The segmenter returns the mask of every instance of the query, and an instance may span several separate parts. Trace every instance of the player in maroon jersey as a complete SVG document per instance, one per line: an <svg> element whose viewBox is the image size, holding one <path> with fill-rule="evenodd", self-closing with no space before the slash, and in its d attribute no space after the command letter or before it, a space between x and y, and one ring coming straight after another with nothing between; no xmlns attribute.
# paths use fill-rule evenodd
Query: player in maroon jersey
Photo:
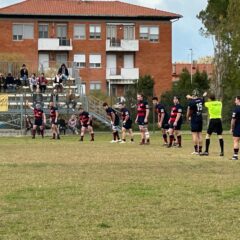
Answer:
<svg viewBox="0 0 240 240"><path fill-rule="evenodd" d="M181 142L181 131L180 133L182 122L182 117L183 109L179 102L179 97L175 96L174 95L173 102L174 104L172 108L171 109L170 118L168 122L169 126L169 137L170 139L168 147L172 147L172 146L174 139L174 133L177 137L177 143L178 143L177 147L182 147Z"/></svg>
<svg viewBox="0 0 240 240"><path fill-rule="evenodd" d="M46 123L46 118L45 114L41 108L41 106L40 104L36 104L35 108L34 106L33 108L29 102L27 102L27 104L29 107L29 108L33 110L34 116L34 122L32 132L32 139L35 139L37 127L38 128L39 126L40 130L40 132L43 139L44 136L44 126Z"/></svg>
<svg viewBox="0 0 240 240"><path fill-rule="evenodd" d="M54 102L50 102L49 105L50 114L50 118L51 128L53 136L52 139L60 139L59 131L58 126L58 116L59 118L58 108L54 106Z"/></svg>
<svg viewBox="0 0 240 240"><path fill-rule="evenodd" d="M79 113L79 119L81 127L81 136L80 141L83 141L86 130L87 131L89 132L91 136L91 140L89 141L94 141L94 133L92 123L92 118L88 112L84 111L83 107L82 109L81 107L79 110L80 115Z"/></svg>
<svg viewBox="0 0 240 240"><path fill-rule="evenodd" d="M148 129L148 125L149 109L148 102L143 100L143 95L141 94L137 94L137 102L138 100L137 107L137 116L135 122L136 123L139 125L139 129L141 133L141 140L140 145L149 144L150 144L150 137Z"/></svg>

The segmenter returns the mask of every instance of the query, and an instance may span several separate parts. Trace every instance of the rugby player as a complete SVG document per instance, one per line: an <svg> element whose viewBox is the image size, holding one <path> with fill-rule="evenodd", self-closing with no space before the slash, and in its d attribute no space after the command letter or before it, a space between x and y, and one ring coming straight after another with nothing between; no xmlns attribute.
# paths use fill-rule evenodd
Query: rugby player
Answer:
<svg viewBox="0 0 240 240"><path fill-rule="evenodd" d="M126 143L126 132L128 131L131 138L131 142L134 142L132 127L132 120L130 116L129 110L128 110L123 102L120 102L119 105L120 110L122 119L122 124L123 122L122 129L122 142L120 143Z"/></svg>
<svg viewBox="0 0 240 240"><path fill-rule="evenodd" d="M177 147L181 148L182 146L182 139L180 129L181 131L182 119L183 109L179 102L179 97L175 96L174 95L173 102L174 104L172 108L171 109L170 118L168 122L169 126L169 131L168 129L169 135L169 143L168 148L172 147L174 139L174 134L176 135L177 141Z"/></svg>
<svg viewBox="0 0 240 240"><path fill-rule="evenodd" d="M84 137L86 131L88 131L91 136L91 137L90 141L94 141L94 134L92 122L92 118L88 112L84 111L83 107L82 109L81 107L79 110L79 119L81 127L81 136L80 141L83 141Z"/></svg>
<svg viewBox="0 0 240 240"><path fill-rule="evenodd" d="M193 90L192 96L188 95L185 97L189 100L190 100L187 110L187 118L190 122L191 127L192 137L194 145L194 151L192 154L198 155L202 153L202 142L203 142L202 138L203 118L202 114L204 101L204 98L199 97L199 93L198 90ZM204 93L203 97L205 97L207 94L208 93Z"/></svg>
<svg viewBox="0 0 240 240"><path fill-rule="evenodd" d="M148 102L143 100L143 95L141 94L137 94L137 115L135 121L139 126L139 129L141 133L141 140L140 145L149 144L150 144L150 135L148 129L148 125L149 109Z"/></svg>
<svg viewBox="0 0 240 240"><path fill-rule="evenodd" d="M167 136L167 131L169 127L168 122L168 115L166 111L164 106L159 102L157 97L153 97L152 100L154 106L157 114L158 120L158 126L162 131L162 135L164 143L164 145L168 145Z"/></svg>
<svg viewBox="0 0 240 240"><path fill-rule="evenodd" d="M240 96L238 96L235 98L235 102L236 106L232 114L231 127L231 131L233 135L233 143L234 153L232 159L233 160L238 160L239 147L240 133Z"/></svg>
<svg viewBox="0 0 240 240"><path fill-rule="evenodd" d="M107 103L105 102L104 101L103 106L104 108L107 114L107 115L111 122L112 133L113 135L113 141L112 139L111 143L121 142L119 135L118 129L119 127L119 118L116 112L113 108L109 107Z"/></svg>
<svg viewBox="0 0 240 240"><path fill-rule="evenodd" d="M30 103L27 100L27 104L29 108L33 110L34 116L34 122L32 132L32 139L35 139L36 133L37 128L39 127L42 138L44 138L44 126L46 123L46 118L45 114L41 108L41 106L40 104L36 104L35 107L32 107Z"/></svg>
<svg viewBox="0 0 240 240"><path fill-rule="evenodd" d="M60 140L59 130L58 125L58 116L59 118L58 108L54 106L54 102L50 102L49 105L50 117L50 121L52 133L53 134L52 139L56 139Z"/></svg>

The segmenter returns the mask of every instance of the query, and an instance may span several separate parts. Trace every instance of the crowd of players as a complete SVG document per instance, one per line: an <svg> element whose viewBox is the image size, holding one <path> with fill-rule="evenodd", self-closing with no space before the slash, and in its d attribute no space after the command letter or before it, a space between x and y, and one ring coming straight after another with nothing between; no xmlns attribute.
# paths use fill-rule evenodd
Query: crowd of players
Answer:
<svg viewBox="0 0 240 240"><path fill-rule="evenodd" d="M209 156L210 137L214 133L218 134L220 149L220 156L224 156L224 141L222 135L223 130L222 125L222 102L217 100L216 99L214 94L210 94L206 102L207 94L206 92L201 97L196 89L192 94L185 97L189 100L187 111L187 118L190 122L191 129L194 146L193 155ZM181 106L179 97L175 96L173 99L173 105L171 108L170 114L168 114L163 104L159 102L157 97L153 97L152 101L158 116L157 126L162 130L162 134L164 145L168 148L174 147L181 148L182 144L181 128L183 121L183 107ZM124 102L120 102L119 106L121 114L122 126L122 134L121 139L119 134L120 126L120 117L116 111L105 102L102 107L106 110L106 113L111 122L113 137L112 143L126 143L126 136L128 131L130 138L130 142L133 143L134 139L132 128L133 121L129 111L126 107ZM137 113L135 123L138 124L141 137L140 145L150 145L150 136L148 128L149 108L148 102L144 100L143 94L137 94ZM233 135L234 147L232 160L238 160L240 133L240 96L235 98L236 106L232 114L231 127L231 132ZM80 108L78 117L81 127L81 136L80 141L82 141L87 130L91 136L91 141L94 141L94 133L92 123L92 118L89 113ZM36 128L39 127L42 137L44 136L44 126L46 123L46 117L40 105L36 103L36 107L28 106L33 110L35 119L32 132L32 137L35 138L36 132ZM52 139L60 139L58 124L58 110L54 105L51 101L49 111L52 133L53 134ZM204 105L208 110L210 120L207 131L205 143L205 151L202 151L203 145L202 131L203 129L203 116L202 114Z"/></svg>

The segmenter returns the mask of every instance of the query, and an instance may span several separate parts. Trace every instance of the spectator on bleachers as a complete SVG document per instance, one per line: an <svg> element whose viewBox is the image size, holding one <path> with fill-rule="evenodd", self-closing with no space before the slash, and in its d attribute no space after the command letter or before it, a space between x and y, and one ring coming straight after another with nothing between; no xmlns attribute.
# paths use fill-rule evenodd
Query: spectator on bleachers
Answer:
<svg viewBox="0 0 240 240"><path fill-rule="evenodd" d="M22 84L21 80L19 79L21 79L19 75L18 76L15 80L16 89L20 89L20 88Z"/></svg>
<svg viewBox="0 0 240 240"><path fill-rule="evenodd" d="M40 104L42 108L43 106L43 96L40 90L39 86L37 86L36 90L33 94L33 105L35 108L36 104Z"/></svg>
<svg viewBox="0 0 240 240"><path fill-rule="evenodd" d="M45 77L44 73L42 73L40 77L38 79L38 83L41 93L45 93L48 81L47 80Z"/></svg>
<svg viewBox="0 0 240 240"><path fill-rule="evenodd" d="M1 72L0 74L0 92L4 91L5 93L5 87L4 89L5 83L5 79L3 74Z"/></svg>
<svg viewBox="0 0 240 240"><path fill-rule="evenodd" d="M25 64L23 64L21 69L20 72L20 80L22 81L22 85L24 86L27 86L28 80L28 71Z"/></svg>
<svg viewBox="0 0 240 240"><path fill-rule="evenodd" d="M58 92L62 92L63 90L63 86L61 76L59 73L55 76L53 87L56 89L57 89Z"/></svg>
<svg viewBox="0 0 240 240"><path fill-rule="evenodd" d="M73 111L75 111L76 106L77 102L76 101L76 97L75 93L73 93L72 89L69 89L68 94L66 96L66 102L67 108L72 108Z"/></svg>
<svg viewBox="0 0 240 240"><path fill-rule="evenodd" d="M67 68L65 64L63 63L59 69L58 72L59 75L60 73L61 78L64 82L65 85L66 83L66 82L69 76L69 73Z"/></svg>
<svg viewBox="0 0 240 240"><path fill-rule="evenodd" d="M57 89L53 89L53 92L51 93L50 102L53 102L54 103L54 107L57 107L58 105L59 98Z"/></svg>
<svg viewBox="0 0 240 240"><path fill-rule="evenodd" d="M77 120L76 115L72 115L69 120L68 123L68 127L72 132L74 134L78 134L77 125Z"/></svg>
<svg viewBox="0 0 240 240"><path fill-rule="evenodd" d="M37 91L36 90L38 81L35 73L33 73L29 81L29 84L31 92Z"/></svg>
<svg viewBox="0 0 240 240"><path fill-rule="evenodd" d="M14 78L11 73L8 73L7 78L6 76L5 84L4 88L9 91L12 91L16 89L16 86Z"/></svg>

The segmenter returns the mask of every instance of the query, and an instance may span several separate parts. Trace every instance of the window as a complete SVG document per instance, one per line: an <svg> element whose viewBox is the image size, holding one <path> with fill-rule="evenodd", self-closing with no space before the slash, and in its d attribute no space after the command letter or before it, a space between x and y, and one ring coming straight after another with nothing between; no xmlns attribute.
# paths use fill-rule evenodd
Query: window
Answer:
<svg viewBox="0 0 240 240"><path fill-rule="evenodd" d="M85 25L81 24L83 25L77 24L79 25L74 25L74 39L86 39L86 30Z"/></svg>
<svg viewBox="0 0 240 240"><path fill-rule="evenodd" d="M109 26L111 25L107 26L107 39L116 39L117 37L117 30L116 26Z"/></svg>
<svg viewBox="0 0 240 240"><path fill-rule="evenodd" d="M140 26L140 39L143 40L148 40L152 42L158 42L159 40L159 27L157 26Z"/></svg>
<svg viewBox="0 0 240 240"><path fill-rule="evenodd" d="M90 68L101 68L101 56L102 55L92 54L89 56L89 60Z"/></svg>
<svg viewBox="0 0 240 240"><path fill-rule="evenodd" d="M99 25L90 25L90 39L100 39L101 37L101 26Z"/></svg>
<svg viewBox="0 0 240 240"><path fill-rule="evenodd" d="M38 27L39 34L39 38L48 38L48 25L44 24L40 24Z"/></svg>
<svg viewBox="0 0 240 240"><path fill-rule="evenodd" d="M75 54L74 57L74 63L76 63L77 67L80 68L84 68L86 65L86 59L85 54Z"/></svg>
<svg viewBox="0 0 240 240"><path fill-rule="evenodd" d="M101 89L101 82L99 81L91 81L90 84L90 91L102 90Z"/></svg>
<svg viewBox="0 0 240 240"><path fill-rule="evenodd" d="M134 34L134 26L124 26L124 39L127 40L134 40L135 39Z"/></svg>
<svg viewBox="0 0 240 240"><path fill-rule="evenodd" d="M13 40L18 40L29 39L33 39L34 37L34 25L32 24L13 24Z"/></svg>

